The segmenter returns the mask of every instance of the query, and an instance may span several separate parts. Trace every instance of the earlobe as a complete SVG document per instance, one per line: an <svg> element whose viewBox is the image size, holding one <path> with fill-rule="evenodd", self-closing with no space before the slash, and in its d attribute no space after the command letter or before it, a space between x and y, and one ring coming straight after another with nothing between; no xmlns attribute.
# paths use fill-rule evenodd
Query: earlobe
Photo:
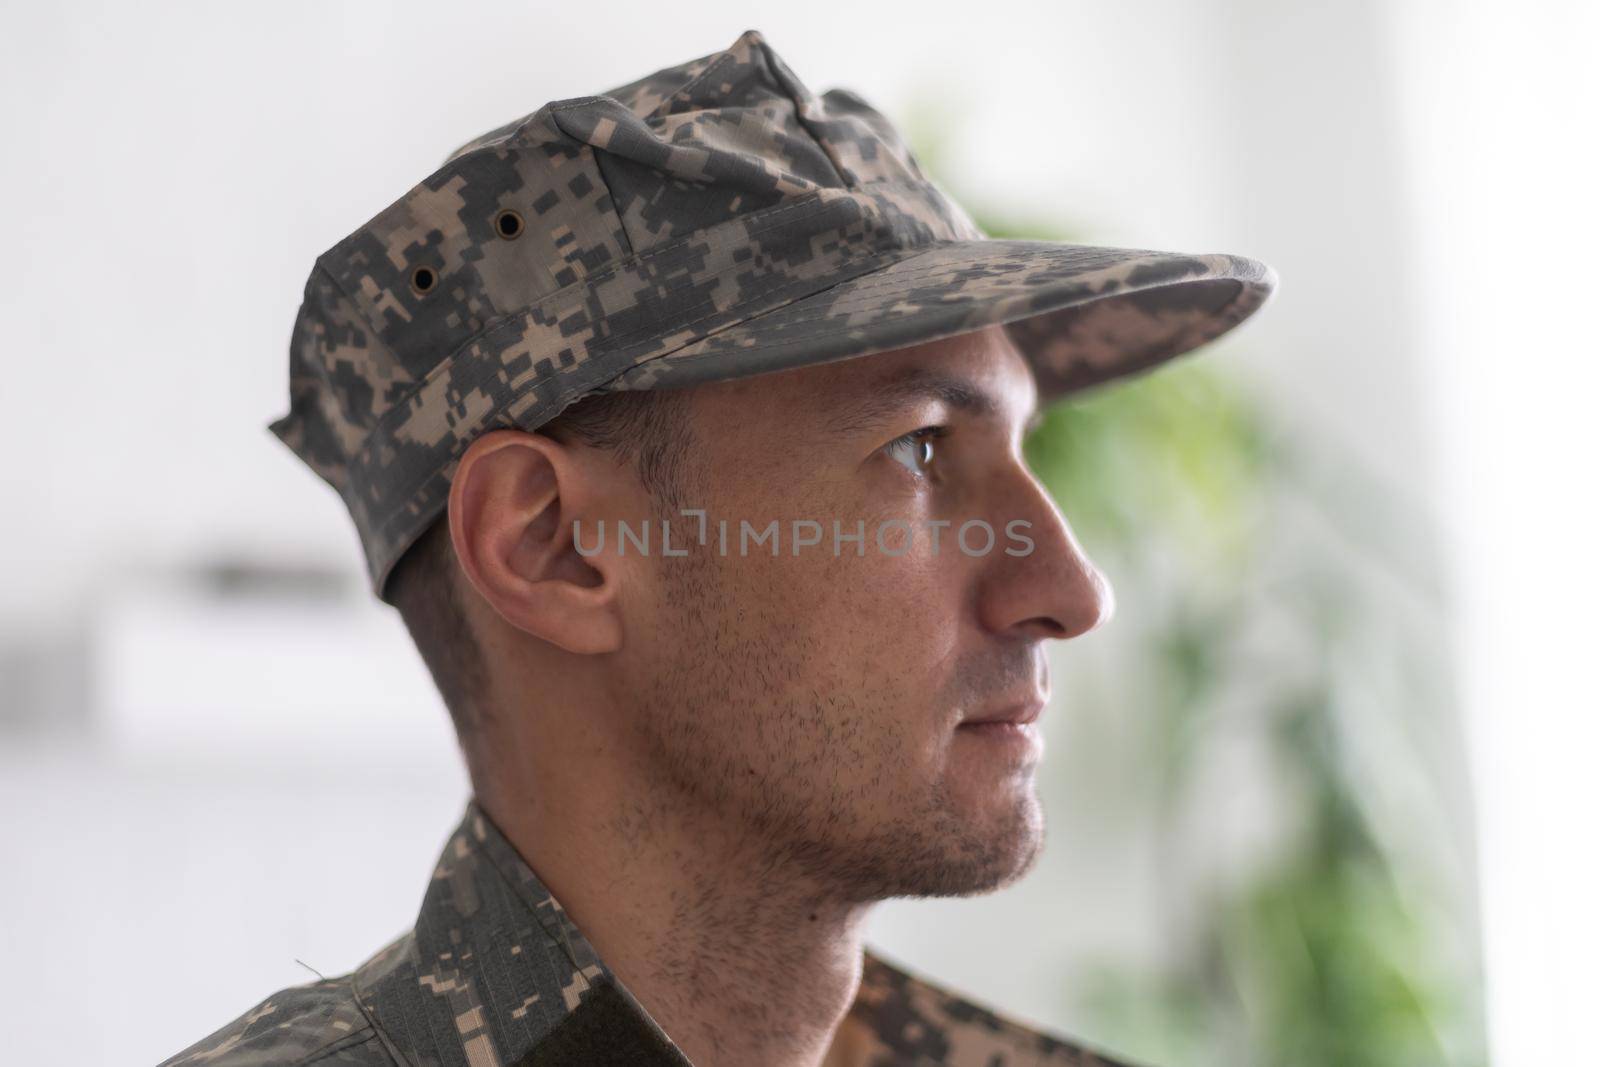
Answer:
<svg viewBox="0 0 1600 1067"><path fill-rule="evenodd" d="M452 542L465 577L477 594L511 627L571 652L593 654L616 650L622 637L613 581L608 581L605 560L581 556L573 542L573 523L582 520L584 494L579 469L566 446L550 438L515 430L500 430L478 437L461 458L452 481L448 510Z"/></svg>

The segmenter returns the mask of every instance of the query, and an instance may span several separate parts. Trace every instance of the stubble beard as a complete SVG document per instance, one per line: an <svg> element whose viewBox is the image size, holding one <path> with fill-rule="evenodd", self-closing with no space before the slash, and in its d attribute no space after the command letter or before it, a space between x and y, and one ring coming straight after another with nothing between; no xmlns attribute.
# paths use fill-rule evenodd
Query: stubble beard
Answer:
<svg viewBox="0 0 1600 1067"><path fill-rule="evenodd" d="M883 730L891 690L858 693L843 685L794 686L818 661L804 634L786 614L741 602L716 559L691 555L666 565L670 615L657 635L654 682L633 718L663 805L708 828L707 841L718 841L754 875L777 885L799 879L835 900L864 904L897 897L948 897L986 893L1010 884L1031 870L1044 846L1044 821L1035 790L1008 787L1011 803L979 813L963 809L945 779L913 760L903 740ZM793 698L795 689L807 690L807 699Z"/></svg>

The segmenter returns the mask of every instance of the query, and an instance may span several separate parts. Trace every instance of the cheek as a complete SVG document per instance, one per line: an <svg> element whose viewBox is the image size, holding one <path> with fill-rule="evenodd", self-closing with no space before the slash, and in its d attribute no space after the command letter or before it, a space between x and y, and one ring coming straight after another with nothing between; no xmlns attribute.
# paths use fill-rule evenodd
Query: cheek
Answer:
<svg viewBox="0 0 1600 1067"><path fill-rule="evenodd" d="M727 553L719 562L729 595L720 609L724 625L763 631L767 636L787 635L773 651L788 662L795 698L807 689L871 711L873 715L917 724L938 718L937 695L947 690L957 657L967 558L954 551L951 531L945 530L937 554L918 511L901 501L883 505L861 499L823 499L820 493L800 499L740 504L763 523L770 517L779 518L781 537L776 558L768 547L753 546L741 557L736 523L730 523ZM794 549L792 521L808 517L823 525L820 543ZM861 542L840 539L836 553L831 522L836 516L845 535L864 534ZM884 525L894 519L905 526Z"/></svg>
<svg viewBox="0 0 1600 1067"><path fill-rule="evenodd" d="M879 553L869 538L865 555L857 556L851 546L837 559L829 552L787 561L789 573L781 583L787 591L784 599L797 620L815 639L843 684L854 685L859 693L872 695L874 703L903 705L909 717L926 717L932 697L943 688L956 657L960 614L960 592L946 558L929 558L912 551L896 558Z"/></svg>

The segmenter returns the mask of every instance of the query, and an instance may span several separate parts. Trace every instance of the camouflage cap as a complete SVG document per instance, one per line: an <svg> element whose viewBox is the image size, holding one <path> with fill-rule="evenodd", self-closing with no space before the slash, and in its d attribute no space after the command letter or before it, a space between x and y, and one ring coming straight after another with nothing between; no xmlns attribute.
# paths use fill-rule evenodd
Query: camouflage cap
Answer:
<svg viewBox="0 0 1600 1067"><path fill-rule="evenodd" d="M498 427L534 430L589 393L677 386L880 352L1004 323L1035 372L1042 401L1151 366L1216 338L1262 306L1277 284L1272 268L1248 258L989 238L925 175L890 122L852 92L807 90L758 33L750 30L729 48L599 95L554 102L461 146L438 170L316 260L294 328L290 356L290 411L270 429L342 495L359 533L374 590L381 598L394 563L444 509L457 460L476 436Z"/></svg>

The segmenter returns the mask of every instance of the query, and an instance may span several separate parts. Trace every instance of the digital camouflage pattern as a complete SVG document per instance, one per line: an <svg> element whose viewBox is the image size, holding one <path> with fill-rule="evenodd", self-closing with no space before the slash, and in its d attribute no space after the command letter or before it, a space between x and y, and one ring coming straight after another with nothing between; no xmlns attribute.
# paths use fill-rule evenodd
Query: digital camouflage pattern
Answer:
<svg viewBox="0 0 1600 1067"><path fill-rule="evenodd" d="M661 1067L691 1063L601 960L526 862L475 801L469 801L464 817L441 852L415 926L350 973L282 990L161 1065L167 1067ZM1022 1026L898 968L867 950L859 993L831 1045L823 1067L1118 1067L1110 1061L1052 1035Z"/></svg>
<svg viewBox="0 0 1600 1067"><path fill-rule="evenodd" d="M1221 335L1262 306L1277 284L1272 268L1248 258L987 239L966 213L930 182L887 119L845 89L813 94L753 30L728 49L598 95L554 102L461 146L438 170L316 260L291 337L290 411L270 428L344 498L358 530L378 596L396 560L444 509L455 464L473 438L496 427L535 429L587 393L683 385L883 351L999 323L1007 324L1037 376L1042 401L1152 366Z"/></svg>

